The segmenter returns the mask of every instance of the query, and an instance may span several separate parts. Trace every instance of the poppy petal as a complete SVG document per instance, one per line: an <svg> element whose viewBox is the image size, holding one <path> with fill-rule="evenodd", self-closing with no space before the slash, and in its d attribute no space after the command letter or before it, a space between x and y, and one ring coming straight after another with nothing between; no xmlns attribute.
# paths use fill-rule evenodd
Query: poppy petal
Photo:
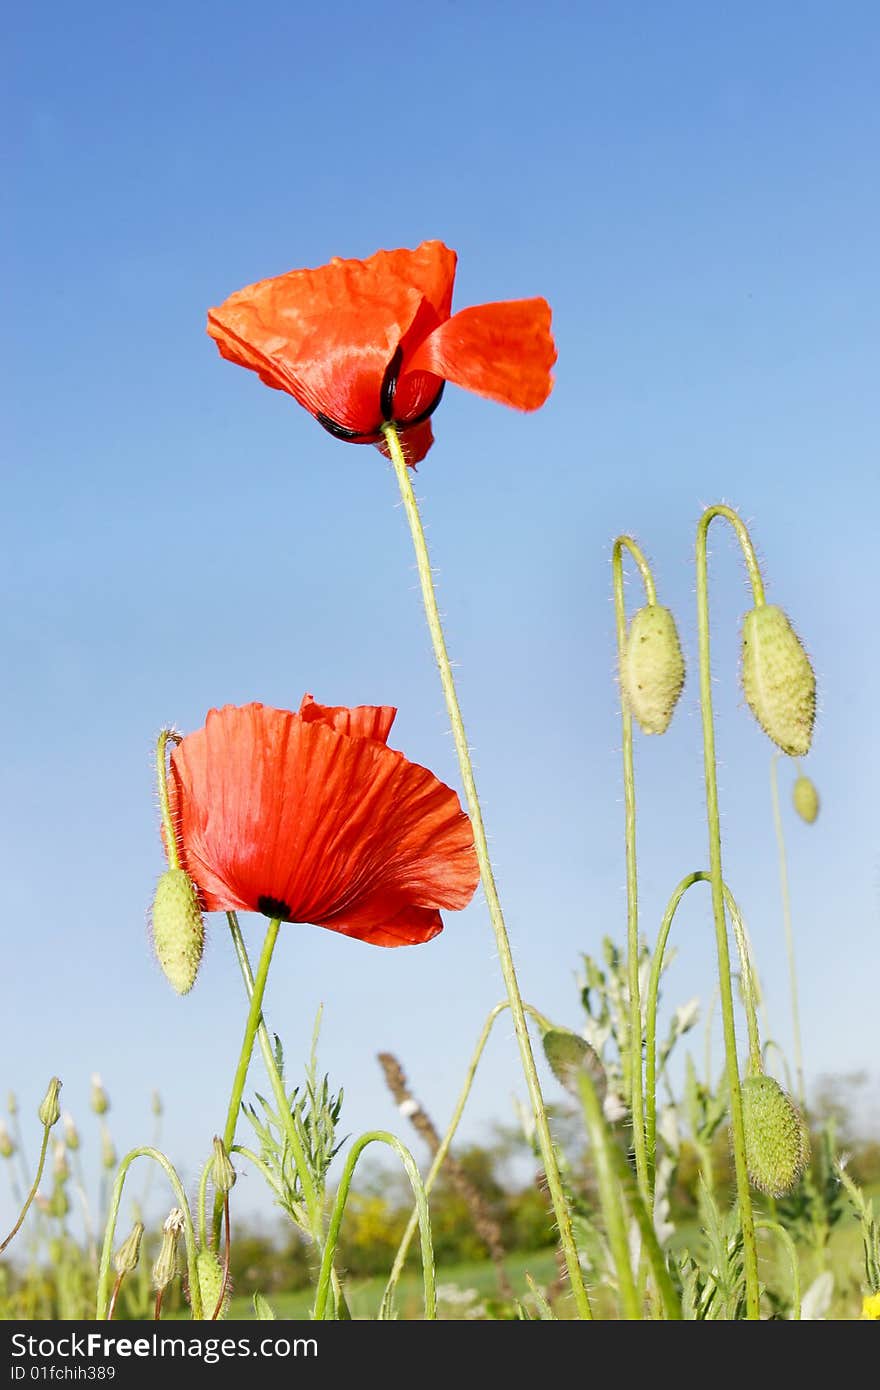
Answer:
<svg viewBox="0 0 880 1390"><path fill-rule="evenodd" d="M303 720L310 722L322 722L344 735L373 739L385 744L397 713L396 707L380 707L364 706L351 708L325 706L316 702L310 694L305 694L301 703L299 715Z"/></svg>
<svg viewBox="0 0 880 1390"><path fill-rule="evenodd" d="M408 908L465 907L479 880L471 826L454 792L425 770L371 737L349 737L325 722L257 705L210 711L204 728L185 738L171 754L169 793L181 848L181 861L201 891L206 910L246 909L293 921L332 925L367 939L395 932L387 925ZM418 924L402 919L395 940ZM421 940L436 921L421 924Z"/></svg>
<svg viewBox="0 0 880 1390"><path fill-rule="evenodd" d="M399 435L408 467L414 467L424 459L434 442L434 438L431 421L428 420L418 425L400 430ZM390 458L390 452L384 437L378 442L378 447L385 457Z"/></svg>
<svg viewBox="0 0 880 1390"><path fill-rule="evenodd" d="M436 328L417 348L407 364L408 371L430 372L478 394L519 409L535 410L545 402L552 387L551 369L556 359L556 350L550 330L551 310L545 299L538 298L477 306L460 311Z"/></svg>
<svg viewBox="0 0 880 1390"><path fill-rule="evenodd" d="M407 906L398 911L383 909L381 902L365 904L358 913L344 918L325 921L322 925L330 929L376 945L391 947L406 945L421 944L431 939L443 930L443 923L439 910L428 908Z"/></svg>

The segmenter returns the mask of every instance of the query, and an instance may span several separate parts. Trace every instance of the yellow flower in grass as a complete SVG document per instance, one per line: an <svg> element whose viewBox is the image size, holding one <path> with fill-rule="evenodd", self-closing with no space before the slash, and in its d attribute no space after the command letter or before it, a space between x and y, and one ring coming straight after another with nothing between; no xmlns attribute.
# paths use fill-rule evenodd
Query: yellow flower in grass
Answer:
<svg viewBox="0 0 880 1390"><path fill-rule="evenodd" d="M864 1296L861 1317L867 1320L880 1320L880 1291Z"/></svg>

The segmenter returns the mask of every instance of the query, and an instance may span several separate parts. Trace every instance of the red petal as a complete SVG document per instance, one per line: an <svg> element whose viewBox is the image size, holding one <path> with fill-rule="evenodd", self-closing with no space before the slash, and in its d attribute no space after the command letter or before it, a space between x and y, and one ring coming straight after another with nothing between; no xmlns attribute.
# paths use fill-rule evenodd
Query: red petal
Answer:
<svg viewBox="0 0 880 1390"><path fill-rule="evenodd" d="M419 425L400 431L400 438L408 467L415 467L424 458L434 442L434 438L431 421L428 420ZM390 458L390 453L384 437L378 444L379 449L385 456Z"/></svg>
<svg viewBox="0 0 880 1390"><path fill-rule="evenodd" d="M556 349L550 332L551 310L544 298L491 304L465 309L437 327L415 351L407 366L409 371L431 372L475 393L524 410L535 410L545 402L552 387L551 369L556 359Z"/></svg>
<svg viewBox="0 0 880 1390"><path fill-rule="evenodd" d="M305 694L298 715L307 722L323 722L343 735L373 739L385 744L397 713L396 707L328 707L315 702L311 694Z"/></svg>
<svg viewBox="0 0 880 1390"><path fill-rule="evenodd" d="M315 416L322 414L337 425L360 434L375 432L381 422L381 390L386 368L426 299L437 321L449 315L456 255L439 242L426 242L415 250L380 251L365 261L336 259L316 270L298 270L251 285L233 294L219 307L208 311L208 330L225 358L258 372L263 383L287 392Z"/></svg>
<svg viewBox="0 0 880 1390"><path fill-rule="evenodd" d="M178 830L182 863L199 887L208 910L247 909L281 915L288 920L326 925L369 940L418 932L423 940L439 929L436 917L412 916L411 909L460 908L470 901L479 878L471 827L454 792L425 770L372 738L344 736L327 723L256 705L210 711L204 728L185 738L172 754L169 790Z"/></svg>
<svg viewBox="0 0 880 1390"><path fill-rule="evenodd" d="M376 945L388 947L423 943L431 939L444 929L439 910L419 907L407 907L395 912L394 907L384 910L380 899L376 903L368 903L356 914L326 921L322 924L330 929Z"/></svg>

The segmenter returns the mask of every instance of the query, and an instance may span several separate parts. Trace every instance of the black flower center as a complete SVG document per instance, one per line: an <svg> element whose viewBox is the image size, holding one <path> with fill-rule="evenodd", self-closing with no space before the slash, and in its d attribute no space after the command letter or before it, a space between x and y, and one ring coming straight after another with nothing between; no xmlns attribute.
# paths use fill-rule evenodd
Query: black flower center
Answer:
<svg viewBox="0 0 880 1390"><path fill-rule="evenodd" d="M392 423L401 432L425 422L435 411L443 396L446 381L442 381L434 398L426 408L411 419L399 420L394 417L394 398L403 357L403 348L399 345L385 371L380 392L380 406L381 418L374 429L366 431L357 431L339 424L322 412L317 412L316 419L332 436L346 441L371 440L380 434L385 423Z"/></svg>
<svg viewBox="0 0 880 1390"><path fill-rule="evenodd" d="M266 895L260 895L257 901L257 907L259 912L268 918L292 921L292 909L287 903L274 897Z"/></svg>

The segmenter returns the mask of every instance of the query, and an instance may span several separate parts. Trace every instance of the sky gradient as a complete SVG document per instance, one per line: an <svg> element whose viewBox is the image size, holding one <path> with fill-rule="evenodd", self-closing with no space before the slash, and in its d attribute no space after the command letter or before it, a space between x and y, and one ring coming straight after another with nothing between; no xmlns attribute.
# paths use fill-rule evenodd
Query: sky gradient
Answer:
<svg viewBox="0 0 880 1390"><path fill-rule="evenodd" d="M460 253L454 307L541 294L551 302L560 356L547 407L528 417L449 388L434 420L437 442L416 477L523 995L560 1023L579 1027L579 955L625 933L622 795L609 557L616 533L636 535L679 622L690 675L670 734L636 742L643 931L651 942L674 883L707 860L696 661L693 544L702 507L725 500L752 525L770 600L786 608L816 664L821 705L809 770L823 797L819 822L807 829L790 812L791 767L782 767L808 1078L869 1068L876 1109L878 943L876 518L878 505L879 12L872 3L686 4L355 4L155 4L20 7L7 26L5 242L3 648L4 787L0 829L7 934L0 1087L17 1091L37 1149L35 1110L54 1072L96 1158L88 1111L89 1074L103 1073L119 1152L151 1137L150 1091L164 1097L164 1147L191 1181L223 1122L246 1009L223 917L210 919L207 957L191 997L175 998L151 955L146 912L163 863L150 757L161 724L197 729L211 706L255 700L296 709L305 690L327 704L397 704L393 744L458 789L459 777L392 471L376 450L336 442L288 398L222 360L204 330L206 310L243 285L290 269L439 237ZM346 1089L345 1132L389 1126L411 1141L383 1085L374 1054L395 1051L437 1124L445 1125L483 1019L504 989L481 895L430 945L386 952L307 926L284 927L265 1006L295 1071L323 1001L322 1063ZM750 600L732 535L719 525L711 543L713 652L726 875L748 919L775 1038L790 1052L788 988L768 779L772 747L748 715L736 678L738 623ZM665 1006L714 992L714 939L706 894L683 909ZM477 1138L524 1093L511 1025L499 1024L462 1131ZM235 1190L244 1209L267 1209L256 1176ZM250 918L245 936L257 951L262 920Z"/></svg>

